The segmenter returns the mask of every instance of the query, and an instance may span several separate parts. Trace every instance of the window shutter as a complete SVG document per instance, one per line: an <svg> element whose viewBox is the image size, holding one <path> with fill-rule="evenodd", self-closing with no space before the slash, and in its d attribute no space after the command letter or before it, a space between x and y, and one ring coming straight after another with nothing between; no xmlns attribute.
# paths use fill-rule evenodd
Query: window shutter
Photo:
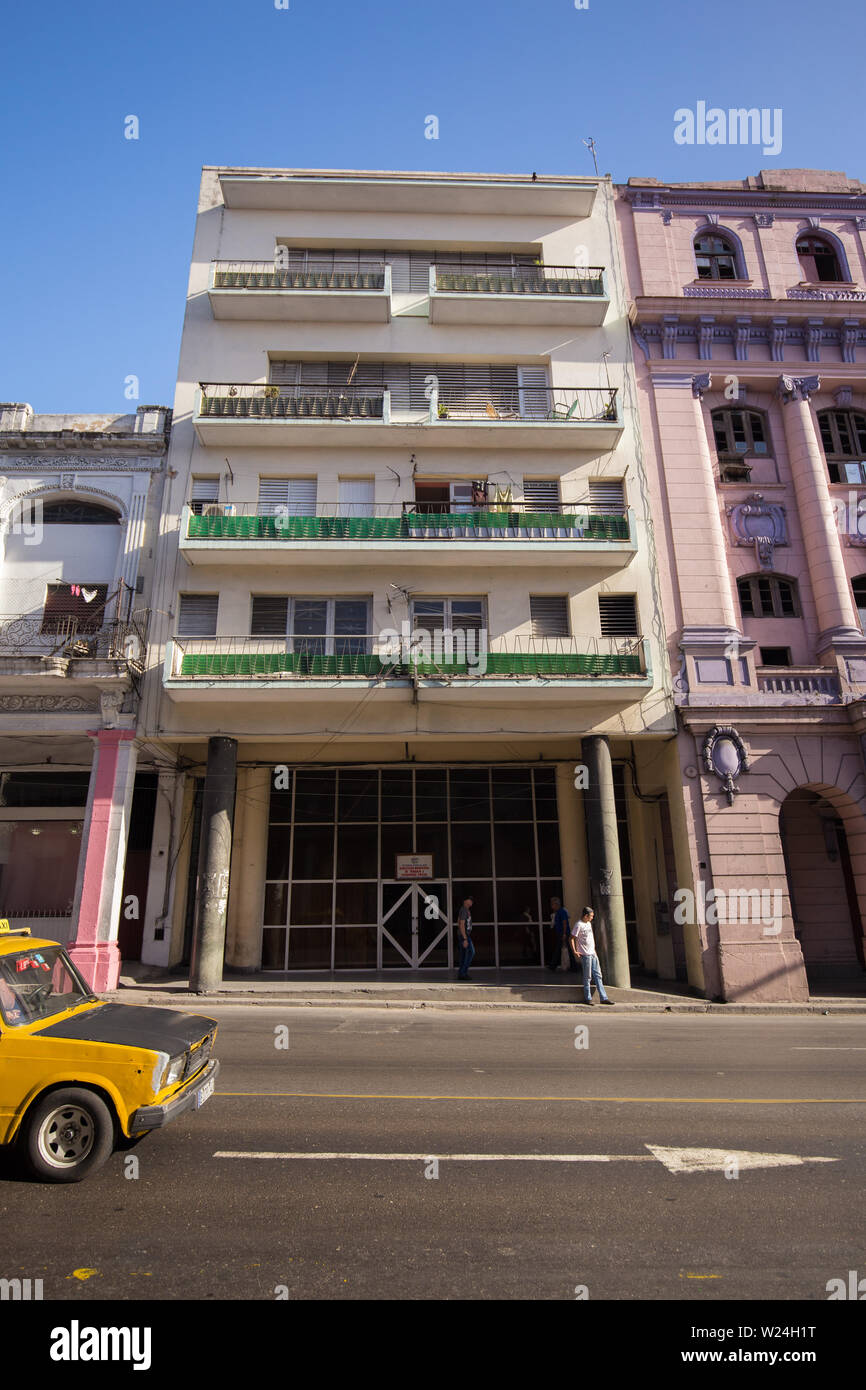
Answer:
<svg viewBox="0 0 866 1390"><path fill-rule="evenodd" d="M523 487L525 510L529 512L558 512L560 505L559 484L557 480L544 480L524 478Z"/></svg>
<svg viewBox="0 0 866 1390"><path fill-rule="evenodd" d="M177 624L177 636L216 636L219 595L181 594L179 598L179 610Z"/></svg>
<svg viewBox="0 0 866 1390"><path fill-rule="evenodd" d="M288 620L289 598L284 596L253 596L252 603L250 634L255 636L286 635L288 628Z"/></svg>
<svg viewBox="0 0 866 1390"><path fill-rule="evenodd" d="M568 637L570 633L567 597L563 596L530 596L530 612L533 638L552 637Z"/></svg>
<svg viewBox="0 0 866 1390"><path fill-rule="evenodd" d="M200 516L206 504L218 503L220 479L218 475L211 477L192 478L190 493L190 506L193 513Z"/></svg>
<svg viewBox="0 0 866 1390"><path fill-rule="evenodd" d="M405 293L410 292L427 293L429 286L429 272L433 259L433 252L385 252L385 259L392 269L392 291Z"/></svg>
<svg viewBox="0 0 866 1390"><path fill-rule="evenodd" d="M601 631L602 636L639 636L635 595L612 594L598 596Z"/></svg>
<svg viewBox="0 0 866 1390"><path fill-rule="evenodd" d="M624 492L623 479L590 479L589 484L590 511L594 514L621 513L624 507Z"/></svg>
<svg viewBox="0 0 866 1390"><path fill-rule="evenodd" d="M375 482L373 478L340 478L338 483L339 493L339 513L344 516L355 517L365 517L373 514L375 491Z"/></svg>
<svg viewBox="0 0 866 1390"><path fill-rule="evenodd" d="M264 516L278 514L283 508L288 516L316 516L317 479L260 478L259 485L258 514Z"/></svg>
<svg viewBox="0 0 866 1390"><path fill-rule="evenodd" d="M550 411L551 401L548 389L548 377L547 368L543 366L521 366L517 369L518 385L520 390L519 405L521 417L527 419L546 419Z"/></svg>

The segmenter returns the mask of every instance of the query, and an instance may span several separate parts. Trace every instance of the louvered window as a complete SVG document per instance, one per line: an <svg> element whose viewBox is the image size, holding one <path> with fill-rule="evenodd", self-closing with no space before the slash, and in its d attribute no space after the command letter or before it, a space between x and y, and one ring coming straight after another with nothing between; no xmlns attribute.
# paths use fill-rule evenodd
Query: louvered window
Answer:
<svg viewBox="0 0 866 1390"><path fill-rule="evenodd" d="M523 488L524 494L524 502L526 511L555 513L559 510L560 500L558 480L543 480L524 478Z"/></svg>
<svg viewBox="0 0 866 1390"><path fill-rule="evenodd" d="M40 632L51 634L70 633L99 633L105 621L105 608L108 590L105 584L50 584L47 589Z"/></svg>
<svg viewBox="0 0 866 1390"><path fill-rule="evenodd" d="M177 635L182 636L216 636L219 595L215 594L210 595L196 594L180 594L177 626Z"/></svg>
<svg viewBox="0 0 866 1390"><path fill-rule="evenodd" d="M429 289L429 272L433 262L434 252L403 251L386 252L386 260L391 266L392 288L393 292L416 292L426 294Z"/></svg>
<svg viewBox="0 0 866 1390"><path fill-rule="evenodd" d="M260 478L259 487L258 514L266 516L280 514L292 516L316 516L317 479L313 478Z"/></svg>
<svg viewBox="0 0 866 1390"><path fill-rule="evenodd" d="M598 595L601 632L602 636L639 636L635 595L619 594Z"/></svg>
<svg viewBox="0 0 866 1390"><path fill-rule="evenodd" d="M590 511L594 514L621 514L624 507L624 488L622 479L590 479L589 484L589 491Z"/></svg>
<svg viewBox="0 0 866 1390"><path fill-rule="evenodd" d="M191 482L190 495L190 509L196 515L201 515L206 505L212 505L218 503L220 478L216 476L201 477L193 478Z"/></svg>
<svg viewBox="0 0 866 1390"><path fill-rule="evenodd" d="M464 411L474 415L519 415L531 419L546 419L550 409L547 368L543 366L519 366L506 364L418 363L355 362L350 360L331 362L294 362L273 360L270 365L269 379L271 383L295 390L297 396L314 386L365 388L371 392L386 388L390 390L392 416L408 411L428 411L432 393L438 393L438 404L454 414Z"/></svg>
<svg viewBox="0 0 866 1390"><path fill-rule="evenodd" d="M251 636L292 636L292 650L309 654L364 654L368 648L367 637L370 604L368 599L290 598L286 596L254 596L252 600Z"/></svg>
<svg viewBox="0 0 866 1390"><path fill-rule="evenodd" d="M413 625L417 629L432 633L440 632L447 628L456 631L481 631L484 626L484 601L480 599L429 598L412 600Z"/></svg>
<svg viewBox="0 0 866 1390"><path fill-rule="evenodd" d="M536 638L555 637L568 637L570 633L568 602L566 596L530 596L530 612L532 636Z"/></svg>

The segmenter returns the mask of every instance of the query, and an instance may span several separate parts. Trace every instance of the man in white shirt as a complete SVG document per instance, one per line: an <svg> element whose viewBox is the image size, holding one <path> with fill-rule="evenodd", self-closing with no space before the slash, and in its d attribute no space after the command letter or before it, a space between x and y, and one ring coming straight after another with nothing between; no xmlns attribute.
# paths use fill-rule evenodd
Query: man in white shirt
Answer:
<svg viewBox="0 0 866 1390"><path fill-rule="evenodd" d="M595 913L591 907L585 907L581 919L574 924L571 930L570 944L573 955L580 963L582 970L584 998L584 1003L592 1004L591 992L593 984L597 989L601 1003L612 1006L615 1002L606 995L596 952L592 922Z"/></svg>

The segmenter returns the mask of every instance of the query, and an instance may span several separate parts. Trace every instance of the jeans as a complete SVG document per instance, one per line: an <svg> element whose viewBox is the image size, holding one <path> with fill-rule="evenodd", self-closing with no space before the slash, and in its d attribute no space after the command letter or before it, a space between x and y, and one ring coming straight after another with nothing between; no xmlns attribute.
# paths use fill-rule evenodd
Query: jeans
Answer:
<svg viewBox="0 0 866 1390"><path fill-rule="evenodd" d="M583 954L580 959L582 970L584 998L584 1002L591 1003L592 984L597 988L600 999L605 1000L607 996L603 984L598 957L594 954Z"/></svg>
<svg viewBox="0 0 866 1390"><path fill-rule="evenodd" d="M458 975L464 978L467 974L472 961L475 955L475 947L471 935L467 935L467 942L465 946L460 941L460 953Z"/></svg>

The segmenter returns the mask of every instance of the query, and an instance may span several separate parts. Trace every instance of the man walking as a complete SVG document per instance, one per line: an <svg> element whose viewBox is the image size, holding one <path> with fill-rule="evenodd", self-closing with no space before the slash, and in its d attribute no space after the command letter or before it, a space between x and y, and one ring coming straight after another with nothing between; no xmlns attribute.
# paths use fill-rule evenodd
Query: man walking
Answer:
<svg viewBox="0 0 866 1390"><path fill-rule="evenodd" d="M470 896L466 896L463 901L458 913L457 925L460 944L460 954L458 974L457 979L462 980L469 980L468 970L475 954L475 950L471 935L472 929L472 921L471 910L474 899Z"/></svg>
<svg viewBox="0 0 866 1390"><path fill-rule="evenodd" d="M584 1004L592 1004L591 992L593 984L597 989L602 1005L612 1005L616 1003L606 995L596 952L592 922L595 913L591 907L585 907L581 918L571 930L570 944L573 955L581 963L583 980Z"/></svg>

